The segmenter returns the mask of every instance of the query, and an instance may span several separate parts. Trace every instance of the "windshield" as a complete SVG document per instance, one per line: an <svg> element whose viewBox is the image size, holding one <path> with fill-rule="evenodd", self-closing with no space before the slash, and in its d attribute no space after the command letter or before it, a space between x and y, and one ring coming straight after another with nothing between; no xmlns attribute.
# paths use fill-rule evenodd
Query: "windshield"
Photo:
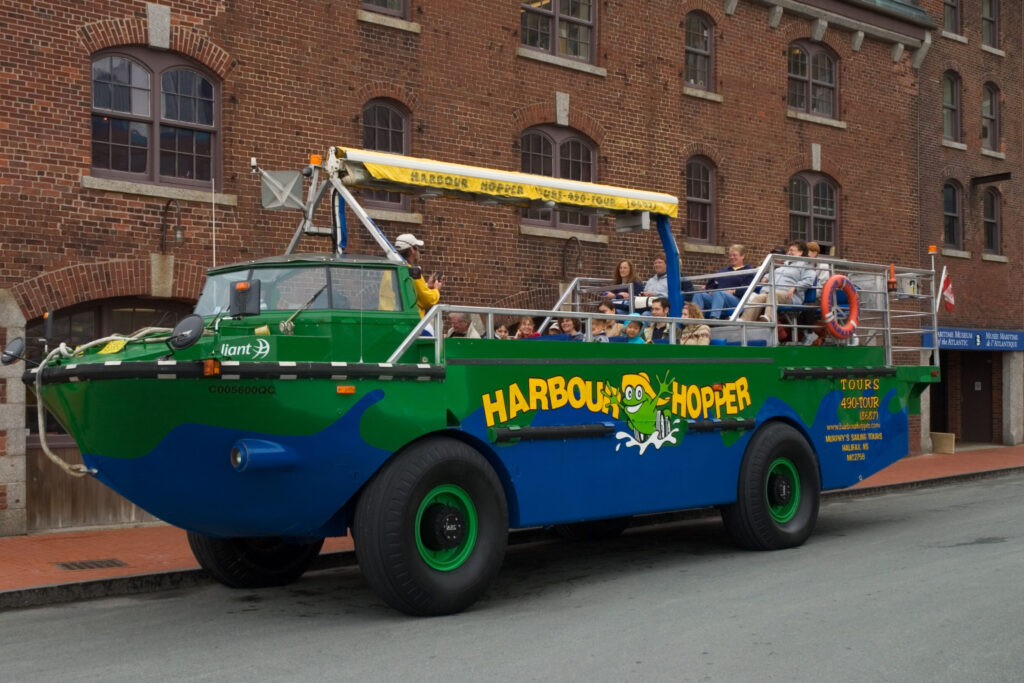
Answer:
<svg viewBox="0 0 1024 683"><path fill-rule="evenodd" d="M209 275L194 312L202 316L228 314L231 290L236 282L254 279L260 279L261 293L260 309L264 311L294 311L304 307L311 310L323 309L344 310L397 311L402 309L397 287L397 280L391 268L303 266L264 268Z"/></svg>

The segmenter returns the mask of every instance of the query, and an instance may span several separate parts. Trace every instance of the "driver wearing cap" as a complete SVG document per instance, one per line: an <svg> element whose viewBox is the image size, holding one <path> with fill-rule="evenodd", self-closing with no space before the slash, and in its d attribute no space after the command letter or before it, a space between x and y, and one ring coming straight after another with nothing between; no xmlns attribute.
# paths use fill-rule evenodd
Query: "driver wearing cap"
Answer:
<svg viewBox="0 0 1024 683"><path fill-rule="evenodd" d="M437 278L433 275L426 281L422 274L422 270L418 264L420 250L424 245L424 241L417 239L412 233L406 233L398 236L394 244L397 251L410 264L410 273L413 279L417 295L417 304L421 318L429 308L437 304L440 298L440 290L443 284L443 277Z"/></svg>

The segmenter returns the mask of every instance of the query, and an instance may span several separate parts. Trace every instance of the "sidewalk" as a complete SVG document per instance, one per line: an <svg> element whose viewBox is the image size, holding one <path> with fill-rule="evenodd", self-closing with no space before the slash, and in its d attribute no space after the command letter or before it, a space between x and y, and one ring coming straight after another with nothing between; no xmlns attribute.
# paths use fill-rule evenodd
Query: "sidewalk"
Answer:
<svg viewBox="0 0 1024 683"><path fill-rule="evenodd" d="M203 583L209 580L199 568L189 548L184 531L164 524L144 527L73 531L0 538L0 609L54 603L101 596L135 593ZM1012 447L967 447L954 454L931 454L906 458L846 491L869 491L899 486L935 484L945 480L1015 469L1024 469L1024 448L1023 444ZM317 566L324 567L354 563L351 539L347 538L327 539Z"/></svg>

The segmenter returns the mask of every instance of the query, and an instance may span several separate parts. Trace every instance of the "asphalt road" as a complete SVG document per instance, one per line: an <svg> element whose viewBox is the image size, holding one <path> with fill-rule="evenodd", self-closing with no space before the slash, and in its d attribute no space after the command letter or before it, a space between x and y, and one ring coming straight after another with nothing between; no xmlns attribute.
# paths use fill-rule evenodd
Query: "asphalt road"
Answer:
<svg viewBox="0 0 1024 683"><path fill-rule="evenodd" d="M1024 672L1024 475L1019 475L869 497L834 499L823 506L817 531L803 548L773 553L735 551L717 519L631 530L614 542L576 544L558 541L511 547L503 571L488 596L466 613L445 618L411 619L388 609L371 593L354 567L313 573L289 588L240 592L216 586L0 613L0 681L219 681L347 680L813 681L1020 681Z"/></svg>

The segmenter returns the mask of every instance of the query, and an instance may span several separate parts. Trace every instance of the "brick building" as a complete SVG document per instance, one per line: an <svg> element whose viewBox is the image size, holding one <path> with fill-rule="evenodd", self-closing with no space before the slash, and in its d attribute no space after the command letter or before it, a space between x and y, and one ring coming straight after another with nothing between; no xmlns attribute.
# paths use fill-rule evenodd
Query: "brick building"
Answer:
<svg viewBox="0 0 1024 683"><path fill-rule="evenodd" d="M933 112L921 121L919 178L922 238L940 247L937 268L947 267L953 280L957 306L939 318L943 383L929 391L931 405L926 418L932 431L953 432L960 441L988 443L1019 443L1024 437L1022 359L1024 348L1024 240L1020 226L1022 186L1021 97L1022 12L1020 3L961 0L955 3L933 0L921 3L938 23L929 54L919 72L921 111Z"/></svg>
<svg viewBox="0 0 1024 683"><path fill-rule="evenodd" d="M512 170L521 169L667 192L686 198L686 214L674 224L686 274L720 267L729 243L745 243L753 259L794 236L816 240L843 258L927 266L927 245L941 237L941 189L946 178L960 183L965 208L961 241L943 251L957 284L956 324L1021 330L1024 310L995 309L970 283L977 274L1013 301L1022 301L1020 214L1020 9L1004 1L997 48L980 50L980 0L960 0L965 43L942 33L945 3L884 0L621 0L551 3L379 0L295 4L165 0L85 0L79 3L13 0L2 12L0 71L6 96L0 104L0 343L22 334L38 339L43 311L53 310L56 335L72 341L175 317L195 301L206 267L281 252L295 228L294 216L263 211L248 159L255 155L263 168L295 169L331 145L365 147ZM582 272L604 276L624 257L635 261L646 276L660 247L654 234L617 234L610 220L566 214L534 213L380 194L367 199L389 237L412 230L427 242L426 265L448 274L444 300L478 304L528 302ZM17 378L22 369L7 367L0 385L0 534L146 518L92 481L67 481L39 454L32 401ZM961 148L943 144L941 78L951 60L963 83ZM1000 88L999 148L986 155L975 138L983 82ZM982 259L982 187L1000 190L1000 250ZM1020 376L1020 354L999 354L1000 387ZM1005 172L1011 178L975 187L972 178ZM354 234L350 251L376 251L368 241ZM327 250L327 241L305 237L302 250ZM62 456L74 458L73 444L56 438ZM950 416L958 405L951 387Z"/></svg>

